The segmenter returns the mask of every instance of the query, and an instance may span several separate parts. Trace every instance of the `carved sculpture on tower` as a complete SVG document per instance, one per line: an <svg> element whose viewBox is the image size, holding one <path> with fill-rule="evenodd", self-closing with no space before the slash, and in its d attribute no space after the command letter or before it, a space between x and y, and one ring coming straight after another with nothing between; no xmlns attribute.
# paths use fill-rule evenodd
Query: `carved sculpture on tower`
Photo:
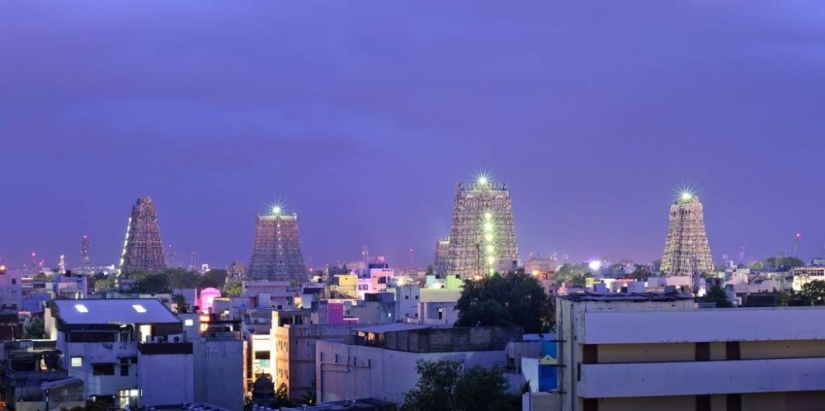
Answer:
<svg viewBox="0 0 825 411"><path fill-rule="evenodd" d="M163 242L162 244L158 223L157 208L150 197L142 197L134 204L128 224L127 232L120 265L121 274L127 275L133 272L156 272L166 269Z"/></svg>
<svg viewBox="0 0 825 411"><path fill-rule="evenodd" d="M703 206L698 197L686 191L679 195L670 208L669 224L664 253L662 260L661 273L670 276L689 276L699 273L711 273L714 269L704 222Z"/></svg>
<svg viewBox="0 0 825 411"><path fill-rule="evenodd" d="M269 215L256 215L256 229L252 255L247 273L250 278L260 280L289 281L294 280L303 280L306 272L300 244L297 217L296 213L288 214L279 206L275 206Z"/></svg>
<svg viewBox="0 0 825 411"><path fill-rule="evenodd" d="M516 268L519 262L519 258L514 225L510 193L507 184L491 182L487 176L480 176L475 183L461 183L457 185L447 259L447 274L456 274L464 278L471 278L488 275L496 272L505 273Z"/></svg>

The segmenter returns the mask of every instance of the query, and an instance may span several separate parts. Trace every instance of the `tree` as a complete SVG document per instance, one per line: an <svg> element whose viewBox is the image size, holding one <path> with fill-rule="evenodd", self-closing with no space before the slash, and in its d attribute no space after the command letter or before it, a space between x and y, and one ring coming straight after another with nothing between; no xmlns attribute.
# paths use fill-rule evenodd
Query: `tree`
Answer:
<svg viewBox="0 0 825 411"><path fill-rule="evenodd" d="M545 332L553 327L555 316L555 302L547 295L539 282L533 276L522 273L514 273L505 277L495 274L477 281L467 280L465 284L455 309L459 311L459 316L456 326L521 326L525 333L536 333Z"/></svg>
<svg viewBox="0 0 825 411"><path fill-rule="evenodd" d="M275 407L290 407L295 405L289 398L289 391L287 386L283 381L279 386L276 391L274 400L275 404Z"/></svg>
<svg viewBox="0 0 825 411"><path fill-rule="evenodd" d="M178 313L187 313L191 311L191 308L187 302L184 295L178 294L173 294L171 298L172 303L176 305Z"/></svg>
<svg viewBox="0 0 825 411"><path fill-rule="evenodd" d="M242 281L229 281L225 286L223 290L224 296L231 297L235 297L240 296L243 292Z"/></svg>
<svg viewBox="0 0 825 411"><path fill-rule="evenodd" d="M146 294L159 294L171 292L168 276L164 273L158 273L156 274L148 274L140 276L139 277L136 282L136 292Z"/></svg>
<svg viewBox="0 0 825 411"><path fill-rule="evenodd" d="M207 288L215 288L219 289L223 288L226 282L228 275L228 271L221 269L211 269L205 273L200 280L198 288L202 289Z"/></svg>
<svg viewBox="0 0 825 411"><path fill-rule="evenodd" d="M521 410L521 405L519 397L506 394L507 381L500 369L488 369L478 366L462 372L462 363L450 361L427 361L419 360L416 366L419 379L415 387L404 396L404 401L401 407L401 411L448 411Z"/></svg>
<svg viewBox="0 0 825 411"><path fill-rule="evenodd" d="M586 279L588 276L592 277L592 273L586 266L581 265L565 263L557 270L556 277L557 286L563 283L571 283L577 286L584 286L586 283Z"/></svg>
<svg viewBox="0 0 825 411"><path fill-rule="evenodd" d="M45 328L44 321L39 317L32 317L28 325L25 326L24 331L24 339L45 339Z"/></svg>
<svg viewBox="0 0 825 411"><path fill-rule="evenodd" d="M733 306L731 302L728 299L725 290L715 284L708 292L705 298L705 302L712 302L716 303L716 307L721 308L729 308Z"/></svg>
<svg viewBox="0 0 825 411"><path fill-rule="evenodd" d="M819 280L814 280L803 285L799 294L805 305L825 305L825 281Z"/></svg>
<svg viewBox="0 0 825 411"><path fill-rule="evenodd" d="M762 267L770 268L774 269L778 271L788 271L794 268L798 267L802 267L806 265L804 261L795 257L788 256L784 257L770 257L765 260Z"/></svg>

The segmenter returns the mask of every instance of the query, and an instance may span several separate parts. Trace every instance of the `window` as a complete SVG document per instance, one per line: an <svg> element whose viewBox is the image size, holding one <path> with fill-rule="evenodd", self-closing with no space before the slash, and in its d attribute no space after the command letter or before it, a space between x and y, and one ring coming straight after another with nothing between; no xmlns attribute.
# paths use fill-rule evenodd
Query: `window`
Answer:
<svg viewBox="0 0 825 411"><path fill-rule="evenodd" d="M12 282L12 286L13 285L17 284L17 279L15 278L13 278L11 284Z"/></svg>
<svg viewBox="0 0 825 411"><path fill-rule="evenodd" d="M74 367L82 367L83 363L82 361L82 357L77 356L75 357L71 357L71 366Z"/></svg>
<svg viewBox="0 0 825 411"><path fill-rule="evenodd" d="M115 375L115 364L111 363L100 363L98 364L92 364L93 375Z"/></svg>
<svg viewBox="0 0 825 411"><path fill-rule="evenodd" d="M695 361L710 361L710 346L708 342L699 342L695 344Z"/></svg>
<svg viewBox="0 0 825 411"><path fill-rule="evenodd" d="M191 319L185 319L184 321L184 325L188 327L194 325L194 323L193 319L189 318Z"/></svg>
<svg viewBox="0 0 825 411"><path fill-rule="evenodd" d="M129 375L129 368L128 364L121 364L120 367L120 376L128 377Z"/></svg>

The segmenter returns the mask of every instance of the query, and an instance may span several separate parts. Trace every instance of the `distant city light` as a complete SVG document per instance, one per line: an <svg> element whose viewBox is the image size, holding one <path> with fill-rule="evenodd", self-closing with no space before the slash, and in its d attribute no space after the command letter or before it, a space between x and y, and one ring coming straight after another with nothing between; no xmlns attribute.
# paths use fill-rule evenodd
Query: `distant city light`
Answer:
<svg viewBox="0 0 825 411"><path fill-rule="evenodd" d="M602 265L603 264L599 261L591 261L588 265L591 270L597 271L601 269Z"/></svg>

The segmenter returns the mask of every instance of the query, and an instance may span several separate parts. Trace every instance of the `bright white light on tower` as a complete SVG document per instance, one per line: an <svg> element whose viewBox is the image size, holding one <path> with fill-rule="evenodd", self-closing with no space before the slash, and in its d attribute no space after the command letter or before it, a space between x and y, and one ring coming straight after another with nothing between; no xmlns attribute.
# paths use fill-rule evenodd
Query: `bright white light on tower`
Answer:
<svg viewBox="0 0 825 411"><path fill-rule="evenodd" d="M589 268L595 271L598 271L602 267L602 263L599 261L592 261L588 264L589 266Z"/></svg>
<svg viewBox="0 0 825 411"><path fill-rule="evenodd" d="M495 250L493 246L492 245L488 245L486 249L488 253L493 253Z"/></svg>
<svg viewBox="0 0 825 411"><path fill-rule="evenodd" d="M488 184L489 181L487 177L483 175L478 178L478 183L482 185L484 185Z"/></svg>
<svg viewBox="0 0 825 411"><path fill-rule="evenodd" d="M492 214L490 212L486 212L484 215L485 220L491 220L492 218Z"/></svg>
<svg viewBox="0 0 825 411"><path fill-rule="evenodd" d="M274 206L272 210L273 214L280 214L282 211L281 207L279 206Z"/></svg>
<svg viewBox="0 0 825 411"><path fill-rule="evenodd" d="M484 230L489 232L493 230L493 227L492 223L488 222L484 224Z"/></svg>
<svg viewBox="0 0 825 411"><path fill-rule="evenodd" d="M492 257L488 257L487 262L491 265L495 262L495 258L491 256Z"/></svg>
<svg viewBox="0 0 825 411"><path fill-rule="evenodd" d="M488 241L492 241L493 237L494 236L490 233L486 233L488 234L485 234L485 240Z"/></svg>
<svg viewBox="0 0 825 411"><path fill-rule="evenodd" d="M692 199L693 195L689 191L685 191L681 193L681 199L685 201Z"/></svg>

